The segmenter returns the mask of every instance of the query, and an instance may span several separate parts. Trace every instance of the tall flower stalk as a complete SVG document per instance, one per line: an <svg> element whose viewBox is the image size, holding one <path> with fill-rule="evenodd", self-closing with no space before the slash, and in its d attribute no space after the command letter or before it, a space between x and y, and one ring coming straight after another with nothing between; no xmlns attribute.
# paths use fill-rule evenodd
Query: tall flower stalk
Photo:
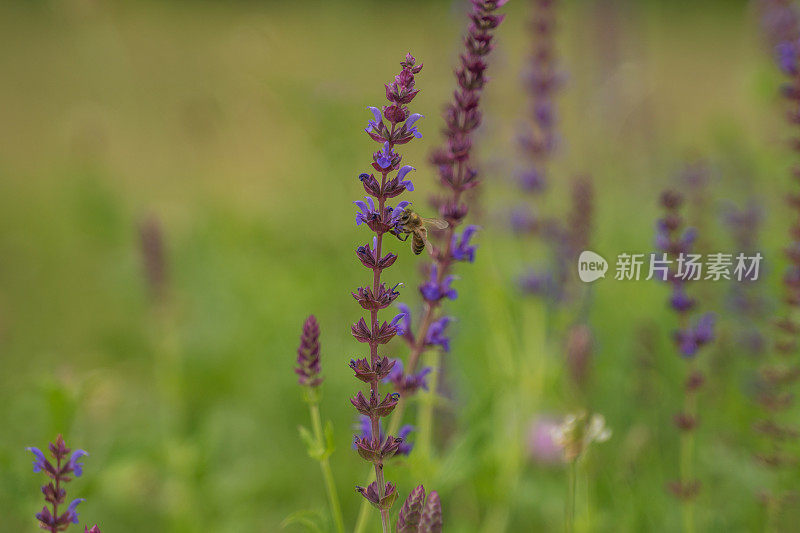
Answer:
<svg viewBox="0 0 800 533"><path fill-rule="evenodd" d="M662 278L670 283L672 292L669 302L672 309L677 315L679 328L672 337L678 353L687 361L686 376L683 386L684 396L682 411L674 416L674 423L681 433L679 471L679 479L669 484L670 491L681 501L685 532L695 531L694 510L694 500L700 490L700 484L693 474L695 432L697 425L697 393L704 382L704 376L696 367L696 357L700 349L712 341L714 333L714 315L708 313L693 319L692 311L696 308L696 300L687 294L686 287L688 282L698 280L702 275L697 256L691 253L696 237L696 231L692 228L687 228L680 212L683 202L682 195L672 190L662 193L660 202L665 214L657 223L656 245L663 253L661 258L653 257L653 264L660 260L660 265L667 268Z"/></svg>
<svg viewBox="0 0 800 533"><path fill-rule="evenodd" d="M495 13L507 0L472 0L469 26L464 41L465 51L460 57L461 64L455 72L457 87L452 100L445 108L445 145L432 153L431 161L437 170L441 191L434 199L434 204L448 225L446 230L433 235L432 240L435 244L426 277L419 287L424 306L415 332L412 332L411 312L407 306L399 307L403 313L403 337L410 349L404 371L393 373L392 382L403 401L423 387L435 395L439 373L438 359L441 353L450 351L450 342L447 329L453 318L439 313L445 300L455 300L458 292L451 286L455 279L451 271L457 262L474 262L476 247L471 240L479 228L468 224L462 231L458 231L469 212L468 194L479 185L479 173L472 159L473 133L481 125L480 101L486 82L487 57L493 49L493 33L505 17ZM419 447L423 450L429 449L432 421L433 401L423 403L419 418ZM421 355L432 347L436 358L431 367L421 368ZM399 425L403 410L402 403L392 421L392 428Z"/></svg>
<svg viewBox="0 0 800 533"><path fill-rule="evenodd" d="M753 280L746 280L742 282L732 284L728 296L728 307L735 321L735 331L733 340L745 353L753 358L764 355L767 343L764 333L764 318L769 312L769 306L762 287ZM752 255L758 253L760 241L760 232L763 221L763 208L752 198L741 209L731 205L724 213L724 222L731 235L737 251Z"/></svg>
<svg viewBox="0 0 800 533"><path fill-rule="evenodd" d="M305 400L308 405L312 426L311 432L304 427L300 428L301 435L307 446L309 456L320 464L329 502L332 517L336 531L340 533L344 533L344 522L329 458L334 449L332 425L328 423L323 431L323 426L319 406L321 398L321 391L320 386L324 380L321 375L320 346L320 328L314 315L310 315L304 323L299 346L297 350L297 365L294 372L298 375L298 382L303 387Z"/></svg>
<svg viewBox="0 0 800 533"><path fill-rule="evenodd" d="M88 455L84 450L71 450L66 445L63 436L59 435L54 442L49 444L49 452L53 461L49 460L39 448L33 447L26 448L34 455L33 468L34 473L42 472L51 480L41 488L46 503L40 512L35 515L41 529L53 533L66 531L70 525L79 523L78 517L77 506L86 500L79 498L74 500L64 507L66 503L66 484L72 481L73 477L80 477L83 472L82 458ZM99 533L99 529L95 525L90 531Z"/></svg>
<svg viewBox="0 0 800 533"><path fill-rule="evenodd" d="M611 436L612 432L606 426L604 417L598 413L590 416L585 412L568 415L560 425L553 429L552 434L553 441L561 448L564 460L568 466L568 477L567 492L565 500L565 533L574 533L575 527L578 463L593 443L599 443L607 441Z"/></svg>
<svg viewBox="0 0 800 533"><path fill-rule="evenodd" d="M766 528L779 529L778 522L782 507L791 495L791 489L795 485L794 480L785 478L793 475L792 467L798 459L788 452L787 445L800 436L798 429L788 421L795 400L790 389L800 376L800 368L797 364L798 342L800 338L800 322L797 317L800 306L800 194L796 191L785 196L792 211L793 221L789 229L790 241L785 251L789 264L783 278L783 310L776 323L776 335L773 353L759 371L759 391L757 399L765 414L754 428L767 439L767 449L756 455L757 461L775 472L772 490L764 492L763 498L767 508ZM785 26L784 31L792 38L776 47L778 64L789 80L783 87L783 94L789 103L787 117L791 125L797 127L800 123L800 41L797 37L797 14L791 5L786 5L783 16L794 21L794 27ZM795 166L792 171L796 186L800 184L800 166ZM796 153L800 154L800 140L794 138L792 145Z"/></svg>
<svg viewBox="0 0 800 533"><path fill-rule="evenodd" d="M450 286L455 279L451 272L455 263L462 261L474 262L476 247L470 242L478 228L472 225L465 227L459 234L457 230L470 210L465 195L479 184L479 173L470 159L472 148L472 135L481 123L480 101L485 82L486 58L493 49L493 33L505 17L493 13L508 0L471 0L470 26L464 38L465 51L460 56L460 66L455 72L457 87L444 113L446 145L432 154L431 162L436 166L442 191L433 201L441 216L448 222L448 229L432 236L431 240L435 243L431 266L425 269L426 276L419 288L423 301L423 310L415 332L412 328L411 310L407 305L399 304L400 313L394 322L410 350L406 365L397 359L388 362L392 367L384 379L391 382L398 396L398 402L388 428L389 434L397 433L402 421L406 400L422 389L436 393L438 362L421 369L421 356L427 349L436 348L446 352L451 348L447 328L453 320L450 316L440 316L439 311L444 300L456 298L457 292ZM422 450L428 450L433 420L433 401L424 404L418 418L420 428L418 441ZM366 526L367 507L362 505L355 528L356 533L362 532Z"/></svg>
<svg viewBox="0 0 800 533"><path fill-rule="evenodd" d="M531 198L530 203L515 208L511 215L512 230L521 235L532 235L545 241L556 256L554 260L558 262L559 245L563 236L558 224L543 215L544 195L549 188L552 161L559 144L557 107L555 98L563 83L563 74L560 69L555 36L557 28L557 0L531 0L530 7L532 14L529 25L532 45L528 70L525 74L525 87L529 95L528 122L518 141L525 165L516 175L517 186L522 194ZM557 297L561 283L557 278L561 276L560 268L544 269L529 264L518 282L523 291L552 299Z"/></svg>
<svg viewBox="0 0 800 533"><path fill-rule="evenodd" d="M415 76L423 69L409 53L401 63L402 70L386 87L386 97L389 103L381 108L369 107L374 119L367 124L366 133L381 146L373 155L373 173L361 173L359 179L367 195L364 201L355 202L359 210L356 216L356 224L368 227L374 234L371 244L359 246L355 252L362 264L372 272L371 284L357 289L352 295L368 314L368 322L362 317L350 328L354 337L369 346L369 357L350 361L350 365L357 379L370 385L367 397L360 391L350 400L359 413L370 420L371 435L356 435L354 441L358 454L374 466L375 480L366 487L356 487L364 498L380 511L384 533L390 532L389 511L397 496L395 485L384 480L384 461L398 452L403 440L390 434L382 438L380 419L389 415L397 405L399 395L395 393L380 395L380 383L391 373L394 362L379 353L379 347L390 341L398 332L398 324L404 315L400 314L389 322L379 320L379 311L389 307L398 296L398 285L390 286L381 281L382 272L396 261L397 255L390 253L384 254L384 237L390 233L402 233L400 217L410 202L402 201L393 207L388 204L389 200L414 189L411 181L404 179L414 167L401 165L401 157L394 148L421 136L415 125L422 115L410 113L407 106L419 92L415 87Z"/></svg>

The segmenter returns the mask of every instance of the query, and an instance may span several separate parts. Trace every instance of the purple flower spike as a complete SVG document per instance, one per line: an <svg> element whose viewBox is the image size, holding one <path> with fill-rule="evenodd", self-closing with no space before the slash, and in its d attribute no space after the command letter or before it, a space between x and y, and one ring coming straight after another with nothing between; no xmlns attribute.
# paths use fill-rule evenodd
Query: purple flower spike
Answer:
<svg viewBox="0 0 800 533"><path fill-rule="evenodd" d="M732 283L740 293L737 298L743 302L745 311L739 317L752 329L764 315L775 315L774 350L766 350L757 374L758 393L755 399L762 410L762 417L753 428L767 438L767 442L755 456L759 464L768 468L779 478L795 471L795 441L800 432L797 427L785 414L796 411L792 389L800 373L796 363L796 355L800 338L800 331L796 319L800 303L800 223L797 218L800 211L800 195L797 190L800 183L800 168L795 164L791 170L793 187L784 194L791 211L788 237L784 242L784 253L789 265L783 276L783 305L778 313L764 313L764 302L755 294L745 294L745 289L757 289L740 283ZM800 153L800 143L796 140L800 119L800 11L796 2L789 0L761 0L755 4L760 9L765 37L768 43L775 47L777 64L786 76L781 92L786 101L786 121L794 131L790 146L796 161ZM743 217L738 223L737 240L744 252L757 250L754 231L760 217L757 211ZM792 497L793 490L783 491L780 483L760 489L765 494L764 503L767 507L780 508L785 500ZM702 323L698 320L697 331L701 339L706 338L711 320ZM755 331L755 339L762 335Z"/></svg>
<svg viewBox="0 0 800 533"><path fill-rule="evenodd" d="M441 533L443 526L441 504L438 493L433 490L426 498L425 488L420 484L409 494L400 511L397 524L397 533Z"/></svg>
<svg viewBox="0 0 800 533"><path fill-rule="evenodd" d="M697 237L697 232L691 228L686 228L681 212L683 202L683 195L676 191L666 191L661 194L660 203L664 213L656 225L656 242L662 252L661 256L667 261L666 279L670 281L672 292L669 299L669 303L678 316L680 323L685 324L691 320L690 312L698 305L688 294L686 290L693 278L680 266L684 255L690 253ZM714 314L708 313L697 318L695 322L675 332L673 338L678 354L687 359L695 359L701 348L713 340ZM701 374L689 366L683 386L685 412L677 413L672 419L680 432L693 431L697 426L697 414L690 398L702 386L704 379ZM680 479L669 484L670 489L679 499L688 500L697 494L699 487L699 481L688 477L682 471ZM691 461L691 457L686 450L681 450L681 461Z"/></svg>
<svg viewBox="0 0 800 533"><path fill-rule="evenodd" d="M527 121L522 124L517 138L525 166L516 174L516 186L528 199L528 206L514 209L511 215L511 229L519 237L531 241L541 241L546 249L548 266L546 271L531 274L538 266L530 263L523 266L522 275L517 282L523 293L554 302L563 302L569 297L580 297L581 290L572 290L570 277L565 274L577 260L582 251L588 249L593 223L593 190L590 178L577 177L572 184L571 209L563 219L549 219L542 215L547 209L547 189L556 155L561 145L557 98L567 76L561 65L557 34L561 2L546 0L532 2L529 28L531 51L524 77L528 98Z"/></svg>
<svg viewBox="0 0 800 533"><path fill-rule="evenodd" d="M44 472L50 480L41 488L46 504L35 516L41 529L53 532L67 530L70 524L78 524L77 506L85 500L81 498L73 500L68 506L66 510L59 514L60 505L66 501L66 492L65 485L73 479L82 475L83 471L83 463L78 461L89 454L83 450L71 451L66 445L60 434L55 441L49 445L49 451L54 462L50 462L39 448L33 447L25 448L35 455L34 472ZM92 532L99 533L99 529L95 527Z"/></svg>
<svg viewBox="0 0 800 533"><path fill-rule="evenodd" d="M660 202L666 214L656 223L656 243L667 256L674 266L681 254L687 254L691 252L697 237L697 231L693 228L685 228L683 219L679 212L683 202L683 198L681 194L675 191L667 191L662 194ZM699 318L696 325L684 329L675 333L674 338L678 350L684 357L691 358L695 356L700 348L711 341L713 337L714 314L706 314ZM696 305L696 301L687 294L686 287L690 281L679 274L673 265L667 276L671 281L672 291L669 302L673 310L680 315L687 315Z"/></svg>
<svg viewBox="0 0 800 533"><path fill-rule="evenodd" d="M297 365L294 372L298 375L298 381L300 385L315 388L319 386L323 380L320 374L321 370L320 353L320 343L319 339L320 331L318 323L314 315L309 315L304 323L300 340L300 344L297 350Z"/></svg>
<svg viewBox="0 0 800 533"><path fill-rule="evenodd" d="M410 53L400 64L402 69L384 89L389 105L369 108L375 120L369 122L366 131L370 138L380 145L380 149L372 154L372 164L375 174L363 173L358 177L367 196L365 201L357 201L356 223L367 227L373 232L372 245L359 246L356 250L357 258L370 272L370 285L358 288L352 295L367 314L351 326L351 331L356 340L369 345L369 357L351 360L350 366L361 383L370 385L368 395L360 390L351 399L351 403L362 416L353 445L361 457L374 465L376 481L367 487L357 488L364 498L380 510L384 532L388 531L389 509L397 495L394 485L384 480L384 461L397 453L403 444L403 438L381 435L381 419L392 412L400 399L400 394L381 395L379 389L381 383L393 370L394 361L378 354L379 346L387 343L397 334L407 334L410 324L408 309L404 308L387 323L379 318L379 312L387 308L399 295L398 288L401 284L390 286L381 281L382 271L393 264L397 256L391 253L381 256L386 248L385 235L402 235L401 216L410 202L402 200L393 207L386 201L414 190L414 184L406 177L415 167L401 164L402 157L396 150L397 146L403 145L421 136L414 125L422 116L409 110L408 106L419 92L415 85L415 76L423 68Z"/></svg>
<svg viewBox="0 0 800 533"><path fill-rule="evenodd" d="M487 82L486 71L488 64L487 57L493 49L494 31L504 18L494 12L505 2L494 0L472 0L469 16L470 23L463 41L465 50L459 55L460 64L455 71L456 88L452 100L445 106L443 144L431 154L430 161L436 170L442 190L432 201L440 216L447 224L429 233L429 237L434 243L431 263L425 271L429 276L420 283L419 290L424 300L424 310L415 333L410 332L411 322L407 307L402 309L408 318L404 319L400 331L410 350L405 371L396 365L391 381L402 396L410 395L427 386L427 377L432 370L418 368L422 352L430 345L449 350L449 340L444 335L444 327L452 319L439 317L439 309L445 299L455 299L458 293L451 286L455 278L450 271L458 261L474 261L476 247L469 243L477 228L467 227L459 236L458 230L468 214L470 206L465 193L479 185L479 172L471 158L474 131L481 125L482 113L480 104L483 90ZM415 127L420 116L409 115L401 131L412 137L419 137Z"/></svg>

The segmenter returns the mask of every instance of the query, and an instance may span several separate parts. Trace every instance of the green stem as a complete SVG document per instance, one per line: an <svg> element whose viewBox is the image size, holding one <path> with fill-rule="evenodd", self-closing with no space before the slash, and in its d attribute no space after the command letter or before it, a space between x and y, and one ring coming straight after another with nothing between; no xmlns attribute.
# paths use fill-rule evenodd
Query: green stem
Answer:
<svg viewBox="0 0 800 533"><path fill-rule="evenodd" d="M327 456L323 456L319 461L327 491L331 512L337 533L344 533L344 526L341 509L331 467ZM310 402L309 406L314 434L320 449L324 448L326 444L322 428L318 402Z"/></svg>
<svg viewBox="0 0 800 533"><path fill-rule="evenodd" d="M689 487L693 484L693 458L695 434L696 428L692 428L683 432L681 436L680 457L680 474L681 488L685 489ZM685 533L694 533L695 529L694 510L694 495L682 498L682 509L684 528ZM684 413L692 419L696 420L696 400L694 391L686 391L684 398ZM687 375L691 375L694 366L690 366Z"/></svg>
<svg viewBox="0 0 800 533"><path fill-rule="evenodd" d="M764 529L765 533L770 533L777 530L774 526L775 520L775 512L776 506L773 500L771 495L767 499L765 510L765 514Z"/></svg>
<svg viewBox="0 0 800 533"><path fill-rule="evenodd" d="M565 529L566 533L570 533L574 532L575 511L576 503L577 468L577 459L570 461L568 472L568 490L565 511Z"/></svg>
<svg viewBox="0 0 800 533"><path fill-rule="evenodd" d="M436 392L438 388L438 380L440 372L440 367L441 355L439 351L432 351L429 356L430 368L433 370L429 377L429 390L421 392L421 403L418 415L418 426L417 449L419 454L425 458L430 457L432 447L433 419L434 406L436 402Z"/></svg>

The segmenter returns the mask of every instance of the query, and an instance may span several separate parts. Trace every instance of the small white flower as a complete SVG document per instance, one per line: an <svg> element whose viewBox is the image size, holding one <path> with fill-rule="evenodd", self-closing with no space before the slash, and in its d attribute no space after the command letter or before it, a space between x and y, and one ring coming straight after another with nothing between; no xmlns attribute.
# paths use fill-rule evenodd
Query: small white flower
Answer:
<svg viewBox="0 0 800 533"><path fill-rule="evenodd" d="M567 415L561 425L553 429L552 436L554 440L563 450L565 461L570 462L576 460L586 451L592 442L605 442L610 438L612 433L610 429L606 427L604 417L599 414L594 414L590 417L584 412Z"/></svg>

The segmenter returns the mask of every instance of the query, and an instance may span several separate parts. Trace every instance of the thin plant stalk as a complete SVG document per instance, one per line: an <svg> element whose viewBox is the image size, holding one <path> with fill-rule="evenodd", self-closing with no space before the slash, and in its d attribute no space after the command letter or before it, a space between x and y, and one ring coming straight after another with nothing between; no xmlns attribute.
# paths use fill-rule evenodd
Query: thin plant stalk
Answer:
<svg viewBox="0 0 800 533"><path fill-rule="evenodd" d="M695 435L698 426L697 409L697 395L705 380L703 374L698 370L696 358L700 350L714 340L715 318L714 313L706 313L693 320L691 315L697 304L696 299L688 295L686 285L699 278L671 267L662 277L671 287L670 305L677 316L679 329L673 333L673 342L677 352L686 363L686 377L683 384L683 410L674 416L673 421L679 433L678 479L666 485L680 503L684 529L688 533L693 533L695 529L694 501L700 490L700 483L694 476L693 462ZM663 252L663 256L678 260L692 252L697 236L695 228L686 228L681 212L684 196L676 191L665 191L659 200L664 210L664 216L658 220L656 239L658 246Z"/></svg>
<svg viewBox="0 0 800 533"><path fill-rule="evenodd" d="M688 486L694 481L693 472L693 461L695 437L695 431L684 431L681 436L680 445L680 477L682 486ZM684 529L685 533L694 533L695 529L694 510L694 498L686 498L682 500L682 510ZM684 396L684 412L690 419L696 419L697 413L696 395L693 391L686 390ZM688 367L687 379L695 373L694 364Z"/></svg>
<svg viewBox="0 0 800 533"><path fill-rule="evenodd" d="M332 471L330 466L329 457L325 456L319 460L320 466L325 484L332 516L337 533L344 533L344 525L341 508ZM312 429L317 443L321 448L325 446L325 443L318 401L309 402L309 409L312 422Z"/></svg>
<svg viewBox="0 0 800 533"><path fill-rule="evenodd" d="M302 386L304 400L308 404L311 423L311 432L301 426L300 433L307 446L309 456L319 463L327 493L331 515L337 533L344 533L344 527L341 508L329 459L334 449L333 442L332 427L329 422L324 429L320 412L320 405L322 396L321 387L324 379L321 373L321 355L320 328L315 316L311 314L304 323L297 353L297 365L294 372L298 375L298 383Z"/></svg>
<svg viewBox="0 0 800 533"><path fill-rule="evenodd" d="M570 533L574 532L575 527L578 463L585 454L592 443L603 442L611 438L611 431L605 425L605 420L602 415L596 414L590 416L584 411L579 413L567 416L562 424L556 428L553 434L554 441L563 451L564 459L568 465L567 472L567 492L565 500L565 532Z"/></svg>
<svg viewBox="0 0 800 533"><path fill-rule="evenodd" d="M440 373L441 353L438 351L433 351L430 355L431 368L433 369L429 381L429 390L422 393L421 398L421 404L417 420L418 432L416 446L420 454L424 457L429 457L432 449L432 437L434 422L433 410L437 400L436 392Z"/></svg>
<svg viewBox="0 0 800 533"><path fill-rule="evenodd" d="M568 482L567 495L565 509L565 529L566 533L573 533L574 529L576 502L577 468L577 460L575 460L570 462L568 470Z"/></svg>
<svg viewBox="0 0 800 533"><path fill-rule="evenodd" d="M762 491L762 499L766 505L765 529L778 529L783 506L794 497L796 482L796 459L791 441L795 440L799 432L791 416L795 408L793 389L800 378L800 367L796 364L800 329L797 315L800 308L800 197L797 193L797 186L800 182L800 166L796 165L791 170L795 189L785 195L792 212L788 246L783 251L789 263L783 277L783 306L775 322L776 330L773 349L759 369L759 381L760 391L756 399L765 413L754 427L766 439L764 451L754 454L759 463L773 472L770 490ZM794 2L776 2L765 2L779 11L769 16L771 23L767 33L778 43L775 49L777 63L787 80L780 90L788 102L787 119L795 129L800 122L800 28L798 22L800 15ZM796 156L800 151L800 143L794 138L790 144Z"/></svg>

